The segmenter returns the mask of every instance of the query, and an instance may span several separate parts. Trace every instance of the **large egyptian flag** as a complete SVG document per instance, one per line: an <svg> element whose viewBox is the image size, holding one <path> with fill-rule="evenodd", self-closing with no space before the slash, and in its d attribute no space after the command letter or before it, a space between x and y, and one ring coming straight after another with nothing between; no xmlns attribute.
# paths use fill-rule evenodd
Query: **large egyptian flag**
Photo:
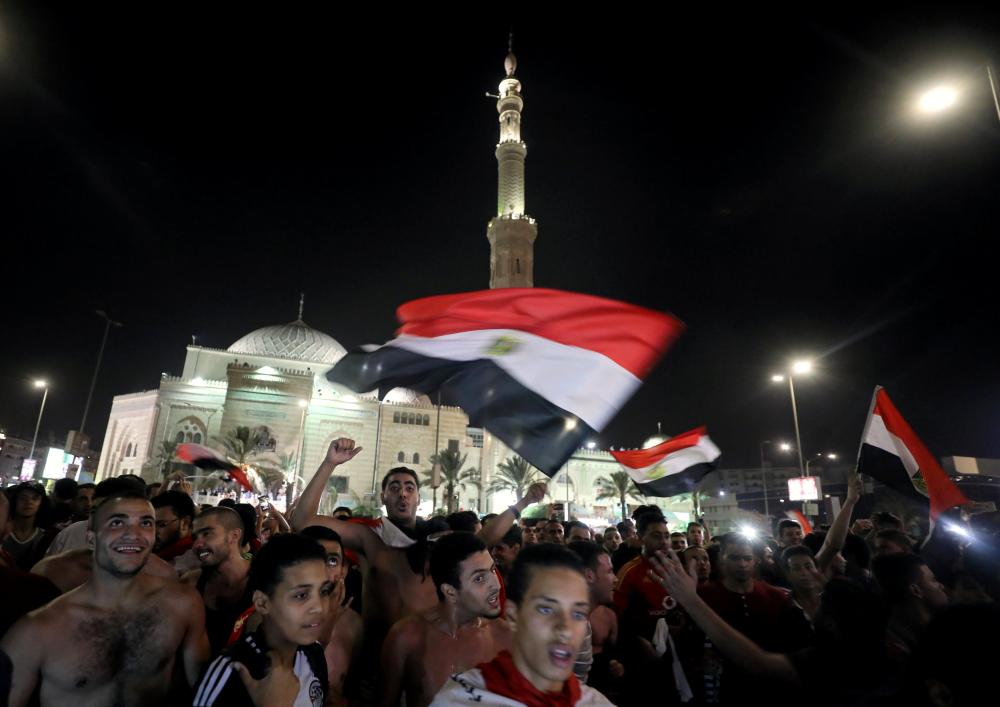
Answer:
<svg viewBox="0 0 1000 707"><path fill-rule="evenodd" d="M537 468L552 476L587 438L604 427L640 385L645 376L683 330L683 324L670 315L603 298L548 289L506 288L418 299L401 305L396 312L401 325L395 339L369 351L347 354L328 374L328 379L358 392L377 390L380 397L397 386L425 393L440 392L444 403L462 407L473 426L483 426Z"/></svg>
<svg viewBox="0 0 1000 707"><path fill-rule="evenodd" d="M882 387L876 386L870 412L864 431L858 458L858 472L866 474L909 497L929 503L929 512L932 525L943 511L969 502L907 423Z"/></svg>
<svg viewBox="0 0 1000 707"><path fill-rule="evenodd" d="M621 451L611 451L612 456L623 466L643 495L665 497L692 492L704 476L714 469L721 452L705 433L704 426L676 436L653 447L639 450Z"/></svg>
<svg viewBox="0 0 1000 707"><path fill-rule="evenodd" d="M201 469L223 472L222 478L227 481L234 481L248 491L253 491L254 487L247 474L242 467L210 448L194 443L183 443L178 445L175 451L176 457Z"/></svg>

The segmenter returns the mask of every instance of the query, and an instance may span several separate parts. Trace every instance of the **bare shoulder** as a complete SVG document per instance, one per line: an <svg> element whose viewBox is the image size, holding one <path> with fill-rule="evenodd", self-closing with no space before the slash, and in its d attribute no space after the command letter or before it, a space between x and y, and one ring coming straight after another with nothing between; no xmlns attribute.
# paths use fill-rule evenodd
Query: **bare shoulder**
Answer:
<svg viewBox="0 0 1000 707"><path fill-rule="evenodd" d="M50 573L58 571L62 568L78 564L85 564L89 566L93 552L89 549L84 548L65 551L65 552L45 557L33 566L31 572L35 574L39 574L43 576L49 576Z"/></svg>
<svg viewBox="0 0 1000 707"><path fill-rule="evenodd" d="M177 572L173 565L167 562L155 554L151 554L148 559L143 569L144 573L150 575L176 581L177 579Z"/></svg>
<svg viewBox="0 0 1000 707"><path fill-rule="evenodd" d="M422 642L426 634L434 626L423 613L408 616L399 620L392 626L385 642L394 641L400 649L410 649Z"/></svg>
<svg viewBox="0 0 1000 707"><path fill-rule="evenodd" d="M188 610L201 604L201 597L193 586L179 582L173 577L163 577L152 574L140 575L144 594L150 599L154 599L162 605L169 605L184 610Z"/></svg>
<svg viewBox="0 0 1000 707"><path fill-rule="evenodd" d="M198 569L194 569L187 572L181 576L180 581L183 585L187 585L193 587L197 584L201 576L202 571L199 567Z"/></svg>

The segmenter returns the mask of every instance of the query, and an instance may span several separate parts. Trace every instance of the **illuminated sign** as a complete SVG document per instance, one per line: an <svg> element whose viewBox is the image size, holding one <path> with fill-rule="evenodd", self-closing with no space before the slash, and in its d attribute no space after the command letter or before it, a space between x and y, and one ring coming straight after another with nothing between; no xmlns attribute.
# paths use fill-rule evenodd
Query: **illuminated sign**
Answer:
<svg viewBox="0 0 1000 707"><path fill-rule="evenodd" d="M37 463L37 460L33 459L23 459L20 476L20 480L24 481L33 479Z"/></svg>
<svg viewBox="0 0 1000 707"><path fill-rule="evenodd" d="M788 479L789 500L794 501L817 500L821 497L821 489L820 478L816 476L811 476L807 477L796 477Z"/></svg>
<svg viewBox="0 0 1000 707"><path fill-rule="evenodd" d="M50 448L48 452L43 470L43 478L52 479L59 479L67 477L67 472L72 464L79 465L83 459L71 454L62 449L54 448Z"/></svg>

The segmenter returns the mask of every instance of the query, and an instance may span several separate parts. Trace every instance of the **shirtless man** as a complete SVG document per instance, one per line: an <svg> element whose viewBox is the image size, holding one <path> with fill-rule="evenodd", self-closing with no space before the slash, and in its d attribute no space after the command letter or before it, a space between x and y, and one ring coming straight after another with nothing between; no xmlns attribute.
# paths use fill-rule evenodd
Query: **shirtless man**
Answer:
<svg viewBox="0 0 1000 707"><path fill-rule="evenodd" d="M300 529L313 525L322 525L335 531L342 537L345 548L358 554L364 576L363 618L366 666L378 660L383 639L393 624L403 617L436 606L437 598L434 583L424 572L423 551L426 547L422 521L418 523L416 509L420 501L417 474L404 466L392 469L383 478L381 499L387 510L387 517L383 522L380 535L366 526L316 514L328 480L336 467L354 458L361 450L351 439L341 438L330 443L326 457L303 491L290 519L293 528ZM545 484L533 484L522 499L485 525L477 534L489 547L499 542L527 506L541 500L546 490Z"/></svg>
<svg viewBox="0 0 1000 707"><path fill-rule="evenodd" d="M22 618L3 639L0 648L12 658L14 667L10 704L15 707L26 705L40 682L40 705L71 705L78 707L115 704L144 705L176 704L191 696L187 694L170 694L175 660L181 658L185 685L180 693L195 685L209 652L197 593L176 583L141 572L155 543L155 519L153 509L141 493L131 492L110 498L91 514L90 541L94 547L92 575L83 585Z"/></svg>
<svg viewBox="0 0 1000 707"><path fill-rule="evenodd" d="M404 692L406 707L426 707L450 676L491 660L501 651L510 649L512 636L509 624L500 618L500 586L494 570L494 562L484 543L472 533L456 532L436 540L431 554L430 567L439 600L434 608L403 619L392 627L383 645L382 658L383 691L379 703L384 707L397 707Z"/></svg>
<svg viewBox="0 0 1000 707"><path fill-rule="evenodd" d="M237 619L253 604L252 593L247 586L250 562L242 556L240 549L243 542L244 530L243 522L237 512L230 508L216 506L205 511L194 520L192 548L202 567L188 572L181 578L182 582L196 588L203 599L206 627L213 656L217 655L226 645Z"/></svg>
<svg viewBox="0 0 1000 707"><path fill-rule="evenodd" d="M319 641L323 644L329 683L330 705L345 705L344 683L355 656L359 654L362 627L361 616L349 606L341 606L344 594L344 581L348 568L344 555L342 540L336 532L322 526L312 526L302 530L301 535L315 540L322 545L326 554L326 570L328 579L333 587L331 597L333 604L325 616Z"/></svg>

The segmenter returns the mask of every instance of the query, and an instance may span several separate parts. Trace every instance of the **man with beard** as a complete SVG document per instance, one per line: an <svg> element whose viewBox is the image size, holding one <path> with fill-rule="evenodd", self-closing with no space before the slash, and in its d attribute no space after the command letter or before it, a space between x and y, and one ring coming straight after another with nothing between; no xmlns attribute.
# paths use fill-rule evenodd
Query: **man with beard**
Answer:
<svg viewBox="0 0 1000 707"><path fill-rule="evenodd" d="M573 674L574 660L584 641L590 608L589 591L579 559L564 546L545 543L524 548L515 562L508 590L507 619L513 626L513 643L510 651L503 651L491 661L452 676L433 699L432 707L442 707L461 704L506 707L517 704L562 707L603 707L611 704L601 693L579 682Z"/></svg>
<svg viewBox="0 0 1000 707"><path fill-rule="evenodd" d="M193 570L182 576L182 582L195 587L203 599L206 628L213 655L217 654L225 647L237 619L253 604L252 591L247 584L250 562L240 554L244 535L244 524L237 512L231 508L217 506L203 512L195 521L193 529L193 550L201 565L200 569Z"/></svg>
<svg viewBox="0 0 1000 707"><path fill-rule="evenodd" d="M430 569L439 600L436 607L401 620L392 627L383 645L382 671L385 681L380 704L386 707L395 707L404 693L406 707L426 707L437 692L447 681L449 676L493 659L499 652L511 648L510 626L500 619L500 585L494 570L494 561L484 543L473 534L459 531L443 537L435 542L431 553Z"/></svg>
<svg viewBox="0 0 1000 707"><path fill-rule="evenodd" d="M171 490L151 498L156 514L157 540L153 551L162 559L173 564L179 573L183 573L198 568L200 564L193 550L192 526L195 514L194 503L191 497L182 491Z"/></svg>
<svg viewBox="0 0 1000 707"><path fill-rule="evenodd" d="M39 683L41 705L75 705L141 704L146 705L176 704L185 699L185 689L195 684L209 653L197 593L176 583L140 572L150 555L155 538L155 521L152 507L142 494L134 492L108 499L91 515L89 540L94 547L92 576L86 583L20 620L5 637L0 648L12 657L14 670L10 704L16 707L27 704ZM171 679L179 656L186 686L171 695Z"/></svg>
<svg viewBox="0 0 1000 707"><path fill-rule="evenodd" d="M365 644L362 659L366 665L375 664L381 652L382 641L393 624L403 617L435 606L437 599L434 583L425 573L427 524L417 519L416 512L420 500L417 473L406 467L391 468L382 480L382 499L387 515L376 529L316 514L328 481L336 467L354 458L361 450L351 439L341 438L331 442L325 459L305 488L290 519L294 529L320 524L335 531L342 537L345 548L358 555L364 575L363 615ZM499 542L527 506L541 500L546 490L545 484L533 484L523 498L485 526L477 535L490 547ZM362 688L364 699L371 699L377 675L371 674L367 685Z"/></svg>

